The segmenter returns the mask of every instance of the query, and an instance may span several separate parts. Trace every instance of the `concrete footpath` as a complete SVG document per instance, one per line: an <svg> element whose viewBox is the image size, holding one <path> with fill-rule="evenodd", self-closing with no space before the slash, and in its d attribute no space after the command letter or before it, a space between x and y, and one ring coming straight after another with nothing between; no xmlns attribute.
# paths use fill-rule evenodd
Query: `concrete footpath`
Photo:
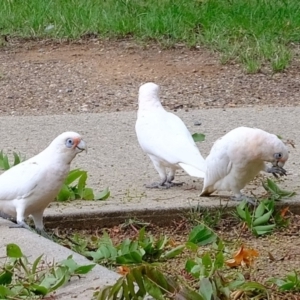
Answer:
<svg viewBox="0 0 300 300"><path fill-rule="evenodd" d="M88 154L83 153L77 156L73 163L71 168L80 168L88 171L88 185L98 192L109 186L112 196L107 201L76 201L69 203L52 203L45 213L45 221L46 227L79 228L94 228L118 224L129 218L135 217L159 223L171 221L196 206L213 208L222 205L233 206L237 204L228 200L228 192L208 198L199 198L202 187L202 180L188 177L183 171L179 171L175 181L186 182L183 186L165 190L147 189L143 185L159 178L150 161L140 148L137 141L134 128L136 119L136 112L120 112L114 113L71 115L31 117L0 117L0 125L2 130L0 148L6 151L15 151L25 154L28 159L42 150L60 133L71 130L82 134L88 146ZM175 112L187 125L191 133L199 132L206 134L206 140L198 145L203 156L207 156L212 145L215 140L230 130L239 126L257 127L294 141L296 148L289 146L290 157L285 167L289 175L279 183L281 188L296 191L297 195L289 200L280 202L284 204L288 203L292 210L300 213L298 205L300 198L299 176L300 156L298 152L300 125L300 107L250 107L246 108L200 110L187 112L181 111ZM0 250L3 252L7 243L14 242L21 246L25 254L32 255L32 259L43 253L50 259L58 261L67 257L71 251L23 229L8 229L7 221L1 221L0 228L2 239ZM68 299L67 294L71 291L73 296L77 293L80 299L91 299L94 287L114 282L118 276L98 265L86 278L74 281L67 286L59 290L57 295L58 299ZM245 190L246 194L251 191L258 196L264 192L259 179L253 184L248 186ZM82 262L86 260L78 255L73 255ZM201 126L195 126L194 122L201 122Z"/></svg>

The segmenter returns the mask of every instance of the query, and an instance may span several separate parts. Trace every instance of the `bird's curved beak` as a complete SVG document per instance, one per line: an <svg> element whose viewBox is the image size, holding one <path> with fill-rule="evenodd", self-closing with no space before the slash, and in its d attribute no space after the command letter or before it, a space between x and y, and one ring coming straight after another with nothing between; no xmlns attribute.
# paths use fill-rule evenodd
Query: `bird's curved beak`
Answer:
<svg viewBox="0 0 300 300"><path fill-rule="evenodd" d="M277 167L275 166L283 168L285 164L285 162L283 161L276 160L273 162L273 166L274 166Z"/></svg>
<svg viewBox="0 0 300 300"><path fill-rule="evenodd" d="M87 153L87 147L85 142L83 141L85 140L79 140L79 143L75 144L75 147L79 150L81 151L79 152L86 151Z"/></svg>

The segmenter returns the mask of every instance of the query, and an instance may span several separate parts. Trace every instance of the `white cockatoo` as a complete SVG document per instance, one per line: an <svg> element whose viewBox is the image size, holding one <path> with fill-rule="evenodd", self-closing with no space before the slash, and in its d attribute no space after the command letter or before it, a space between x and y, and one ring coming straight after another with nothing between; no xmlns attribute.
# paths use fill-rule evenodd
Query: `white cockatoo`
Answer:
<svg viewBox="0 0 300 300"><path fill-rule="evenodd" d="M179 185L183 183L174 183L175 171L180 167L184 169L190 176L204 178L206 166L205 161L201 155L189 131L181 119L174 114L165 110L161 104L158 94L159 92L159 86L150 82L143 85L139 88L139 95L138 102L139 106L135 128L139 144L145 153L147 153L153 163L155 168L159 174L161 180L157 183L146 185L146 187L163 187L167 188L175 185ZM171 171L167 175L167 168Z"/></svg>
<svg viewBox="0 0 300 300"><path fill-rule="evenodd" d="M252 201L245 196L240 192L261 170L272 174L277 177L277 173L282 176L287 174L283 167L289 156L287 146L276 136L260 129L244 127L239 127L229 132L215 142L209 154L206 159L206 164L207 168L204 180L204 184L201 196L207 196L216 191L232 191L234 195L233 199L239 201L244 199ZM271 162L273 167L268 167L264 162Z"/></svg>
<svg viewBox="0 0 300 300"><path fill-rule="evenodd" d="M1 174L0 179L0 211L3 215L7 215L16 218L17 225L10 227L17 227L30 228L25 222L25 218L30 215L32 216L37 232L47 236L44 231L43 220L43 213L46 208L54 199L57 195L64 181L70 170L70 164L77 154L86 149L86 145L79 134L74 132L64 132L53 140L49 146L37 155L13 167Z"/></svg>

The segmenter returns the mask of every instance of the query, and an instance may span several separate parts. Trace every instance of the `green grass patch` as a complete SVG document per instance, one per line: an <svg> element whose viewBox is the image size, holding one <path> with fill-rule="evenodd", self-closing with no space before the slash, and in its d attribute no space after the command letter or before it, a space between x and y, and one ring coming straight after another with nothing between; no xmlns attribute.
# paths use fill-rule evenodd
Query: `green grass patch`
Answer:
<svg viewBox="0 0 300 300"><path fill-rule="evenodd" d="M275 71L284 70L289 64L292 58L290 44L300 42L300 2L296 0L202 0L104 0L31 0L26 1L16 0L1 0L0 5L0 33L21 37L42 37L77 39L87 33L94 33L101 37L112 37L117 38L131 36L139 40L154 40L166 46L171 46L178 42L184 43L188 46L204 45L222 53L222 62L237 60L243 64L248 72L257 72L265 63Z"/></svg>

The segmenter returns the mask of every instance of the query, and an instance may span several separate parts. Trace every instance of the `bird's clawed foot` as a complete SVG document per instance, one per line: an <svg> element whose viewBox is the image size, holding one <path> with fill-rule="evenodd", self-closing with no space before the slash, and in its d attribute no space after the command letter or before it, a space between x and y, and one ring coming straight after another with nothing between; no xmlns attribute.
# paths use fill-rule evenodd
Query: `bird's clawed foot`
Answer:
<svg viewBox="0 0 300 300"><path fill-rule="evenodd" d="M168 181L164 184L167 185L169 186L167 187L180 186L181 186L185 183L183 182L172 182Z"/></svg>
<svg viewBox="0 0 300 300"><path fill-rule="evenodd" d="M268 167L267 172L273 174L273 177L274 175L277 179L279 174L279 176L285 176L287 175L287 171L283 168L278 166L273 166L269 168Z"/></svg>
<svg viewBox="0 0 300 300"><path fill-rule="evenodd" d="M254 206L258 205L257 204L257 202L255 198L253 197L251 197L241 194L239 196L235 196L231 197L231 200L236 201L245 201L250 204Z"/></svg>
<svg viewBox="0 0 300 300"><path fill-rule="evenodd" d="M174 186L182 186L183 184L183 182L178 183L166 181L164 183L160 182L153 182L155 183L145 185L147 189L148 188L154 188L167 189Z"/></svg>
<svg viewBox="0 0 300 300"><path fill-rule="evenodd" d="M31 231L33 231L33 229L23 221L18 221L17 224L10 225L9 228L22 228L27 229Z"/></svg>
<svg viewBox="0 0 300 300"><path fill-rule="evenodd" d="M53 240L51 236L47 234L47 232L43 229L37 229L36 227L36 231L37 233L45 238L50 239L48 240Z"/></svg>

